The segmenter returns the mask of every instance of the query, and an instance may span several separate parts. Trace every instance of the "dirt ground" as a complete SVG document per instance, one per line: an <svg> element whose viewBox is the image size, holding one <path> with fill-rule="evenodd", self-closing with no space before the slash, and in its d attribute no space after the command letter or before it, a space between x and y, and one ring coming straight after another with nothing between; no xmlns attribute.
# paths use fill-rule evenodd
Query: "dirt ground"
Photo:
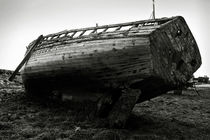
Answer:
<svg viewBox="0 0 210 140"><path fill-rule="evenodd" d="M210 87L203 86L196 88L199 92L200 96L192 89L185 90L182 95L175 95L171 92L153 99L136 105L124 129L110 129L105 127L101 127L102 120L93 120L87 115L82 115L82 112L86 111L81 106L79 110L64 102L50 101L52 102L41 103L30 99L25 96L20 77L18 75L14 82L9 82L7 79L11 72L1 70L0 73L0 140L9 139L41 139L45 140L52 139L67 139L78 140L82 139L107 140L105 139L112 140L155 140L184 139L189 140L193 139L210 140Z"/></svg>

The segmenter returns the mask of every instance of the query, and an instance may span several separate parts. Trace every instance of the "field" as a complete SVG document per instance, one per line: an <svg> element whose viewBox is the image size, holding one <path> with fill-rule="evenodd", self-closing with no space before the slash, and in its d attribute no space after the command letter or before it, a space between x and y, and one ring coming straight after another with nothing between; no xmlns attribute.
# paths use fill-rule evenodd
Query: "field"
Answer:
<svg viewBox="0 0 210 140"><path fill-rule="evenodd" d="M0 73L0 139L41 139L45 140L52 139L70 139L75 140L86 139L90 139L129 140L135 140L139 139L144 140L159 140L184 139L189 140L193 139L210 140L210 86L198 86L199 95L192 89L185 90L182 95L175 95L170 92L166 94L145 102L136 105L124 129L109 129L102 125L104 121L97 119L91 119L91 116L87 112L84 106L80 105L76 106L69 103L54 100L47 102L41 102L33 101L24 94L24 89L19 75L12 83L7 80L11 72L1 70Z"/></svg>

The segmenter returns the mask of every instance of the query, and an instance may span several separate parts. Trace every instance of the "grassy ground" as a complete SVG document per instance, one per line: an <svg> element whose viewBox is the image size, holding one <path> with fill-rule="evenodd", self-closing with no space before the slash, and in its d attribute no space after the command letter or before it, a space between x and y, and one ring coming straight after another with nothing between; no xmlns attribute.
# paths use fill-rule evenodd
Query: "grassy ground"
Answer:
<svg viewBox="0 0 210 140"><path fill-rule="evenodd" d="M9 73L1 72L0 75L0 139L71 139L75 140L86 139L97 139L134 140L138 139L145 140L150 139L159 140L166 139L164 140L173 139L185 139L189 140L194 139L202 139L206 140L210 139L210 87L202 87L198 88L200 95L199 97L192 89L185 90L182 95L175 95L171 93L166 94L145 102L136 105L128 121L125 129L109 129L105 127L99 127L103 121L90 119L90 115L84 115L85 109L81 106L76 109L69 104L62 102L58 102L54 101L43 103L36 102L31 100L25 96L23 87L21 83L20 77L17 77L14 82L10 82L7 80Z"/></svg>

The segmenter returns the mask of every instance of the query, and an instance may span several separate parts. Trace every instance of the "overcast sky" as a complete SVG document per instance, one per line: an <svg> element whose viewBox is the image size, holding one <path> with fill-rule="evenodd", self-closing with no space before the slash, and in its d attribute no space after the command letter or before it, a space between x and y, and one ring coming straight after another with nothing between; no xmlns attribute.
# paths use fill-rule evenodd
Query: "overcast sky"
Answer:
<svg viewBox="0 0 210 140"><path fill-rule="evenodd" d="M0 69L7 69L14 70L23 58L27 45L41 34L45 35L61 31L67 29L95 26L96 22L100 25L125 22L135 21L149 18L152 11L152 0L0 0ZM209 44L210 36L210 15L210 0L156 0L156 17L169 17L179 15L183 16L187 22L197 42L202 56L203 63L200 69L196 72L195 76L202 76L206 75L210 76L210 64L208 61L210 58L210 48Z"/></svg>

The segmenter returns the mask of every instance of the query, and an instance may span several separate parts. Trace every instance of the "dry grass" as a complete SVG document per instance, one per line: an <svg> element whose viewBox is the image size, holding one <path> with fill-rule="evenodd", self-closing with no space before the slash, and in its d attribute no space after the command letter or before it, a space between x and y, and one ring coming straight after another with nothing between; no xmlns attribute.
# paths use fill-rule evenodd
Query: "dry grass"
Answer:
<svg viewBox="0 0 210 140"><path fill-rule="evenodd" d="M79 111L72 107L71 104L53 101L45 103L34 102L26 97L19 77L17 78L15 82L7 82L8 74L0 74L0 139L71 139L75 140L84 139L98 139L133 140L140 139L144 140L151 139L157 140L161 139L190 139L210 139L210 88L206 87L207 88L202 87L198 88L199 92L201 96L199 96L192 90L187 90L180 96L169 93L146 102L136 105L131 116L128 121L125 129L110 129L103 127L99 127L98 124L103 122L103 120L91 120L87 114L83 114L83 108L81 107Z"/></svg>

